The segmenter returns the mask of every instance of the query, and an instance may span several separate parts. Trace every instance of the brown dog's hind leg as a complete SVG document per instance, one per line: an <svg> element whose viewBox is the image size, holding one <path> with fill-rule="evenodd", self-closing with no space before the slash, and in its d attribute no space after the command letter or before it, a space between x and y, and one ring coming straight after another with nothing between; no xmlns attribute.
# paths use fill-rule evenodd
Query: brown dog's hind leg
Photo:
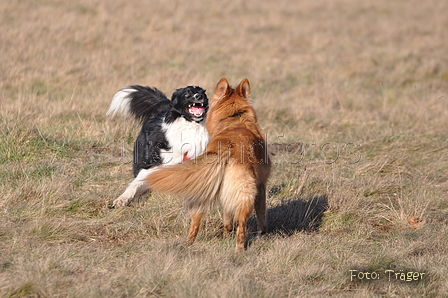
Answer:
<svg viewBox="0 0 448 298"><path fill-rule="evenodd" d="M256 197L254 206L257 218L259 232L264 235L267 231L266 220L266 188L265 184L264 184L257 186L257 195Z"/></svg>
<svg viewBox="0 0 448 298"><path fill-rule="evenodd" d="M229 232L233 230L233 216L227 212L225 211L224 210L223 219L223 228L222 235L224 238L227 237Z"/></svg>
<svg viewBox="0 0 448 298"><path fill-rule="evenodd" d="M200 222L204 214L203 212L192 212L191 215L191 223L189 231L185 245L191 245L194 241L197 235L199 230Z"/></svg>
<svg viewBox="0 0 448 298"><path fill-rule="evenodd" d="M244 251L245 241L246 238L247 222L252 212L252 206L245 206L240 209L238 214L237 219L238 224L236 234L236 252L240 252Z"/></svg>

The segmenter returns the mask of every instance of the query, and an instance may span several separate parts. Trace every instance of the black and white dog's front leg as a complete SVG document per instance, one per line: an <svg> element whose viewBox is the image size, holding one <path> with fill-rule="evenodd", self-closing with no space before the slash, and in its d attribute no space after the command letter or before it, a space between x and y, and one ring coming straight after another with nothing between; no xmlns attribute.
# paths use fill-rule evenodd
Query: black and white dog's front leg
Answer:
<svg viewBox="0 0 448 298"><path fill-rule="evenodd" d="M151 169L142 169L137 176L129 185L122 195L113 201L112 207L115 208L121 207L129 205L132 200L137 196L143 194L149 190L149 185L145 181L146 176L155 171L158 168L153 168Z"/></svg>

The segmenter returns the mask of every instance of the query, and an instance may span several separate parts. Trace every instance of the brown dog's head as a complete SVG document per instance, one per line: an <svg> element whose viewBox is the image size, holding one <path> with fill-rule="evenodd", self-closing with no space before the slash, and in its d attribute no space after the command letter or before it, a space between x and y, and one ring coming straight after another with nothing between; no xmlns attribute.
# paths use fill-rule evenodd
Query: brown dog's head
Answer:
<svg viewBox="0 0 448 298"><path fill-rule="evenodd" d="M212 96L210 108L206 122L206 127L210 134L213 134L215 129L224 125L230 125L236 121L248 123L256 123L257 119L253 108L247 99L250 95L250 85L248 79L243 79L238 86L234 89L230 87L228 81L223 77L218 83Z"/></svg>

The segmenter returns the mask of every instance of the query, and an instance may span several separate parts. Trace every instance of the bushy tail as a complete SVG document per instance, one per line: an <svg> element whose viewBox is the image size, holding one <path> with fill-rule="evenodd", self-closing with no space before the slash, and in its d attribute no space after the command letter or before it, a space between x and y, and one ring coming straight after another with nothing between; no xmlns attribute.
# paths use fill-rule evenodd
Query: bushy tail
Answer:
<svg viewBox="0 0 448 298"><path fill-rule="evenodd" d="M106 115L110 115L113 117L117 114L131 115L143 122L147 119L169 109L172 102L167 98L165 94L156 88L145 87L143 86L135 85L133 86L126 87L117 92L114 96L109 109Z"/></svg>
<svg viewBox="0 0 448 298"><path fill-rule="evenodd" d="M191 163L172 165L161 167L146 177L144 181L148 183L150 189L164 192L176 195L185 198L186 207L191 210L205 211L213 205L217 201L222 185L226 164L219 162L207 162L208 158L203 155L199 157L195 163Z"/></svg>

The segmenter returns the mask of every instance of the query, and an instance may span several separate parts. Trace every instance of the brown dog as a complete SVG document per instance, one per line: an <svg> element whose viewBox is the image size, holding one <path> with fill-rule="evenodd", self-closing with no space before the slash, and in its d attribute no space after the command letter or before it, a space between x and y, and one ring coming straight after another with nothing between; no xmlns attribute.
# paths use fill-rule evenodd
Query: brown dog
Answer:
<svg viewBox="0 0 448 298"><path fill-rule="evenodd" d="M135 183L131 184L122 196L113 202L115 206L121 206L123 202L127 202L149 186L150 189L182 196L186 199L186 205L191 214L192 220L187 239L187 244L193 243L197 235L201 219L207 210L218 202L223 206L224 236L233 228L233 223L237 224L236 250L241 252L244 248L247 222L254 208L257 216L260 233L266 232L266 184L270 171L270 164L267 152L267 146L262 132L258 124L254 109L247 100L250 94L249 80L245 79L234 89L230 87L225 77L219 81L215 89L206 121L206 127L210 136L210 141L207 146L205 154L194 160L187 161L183 164L165 166L150 170Z"/></svg>

